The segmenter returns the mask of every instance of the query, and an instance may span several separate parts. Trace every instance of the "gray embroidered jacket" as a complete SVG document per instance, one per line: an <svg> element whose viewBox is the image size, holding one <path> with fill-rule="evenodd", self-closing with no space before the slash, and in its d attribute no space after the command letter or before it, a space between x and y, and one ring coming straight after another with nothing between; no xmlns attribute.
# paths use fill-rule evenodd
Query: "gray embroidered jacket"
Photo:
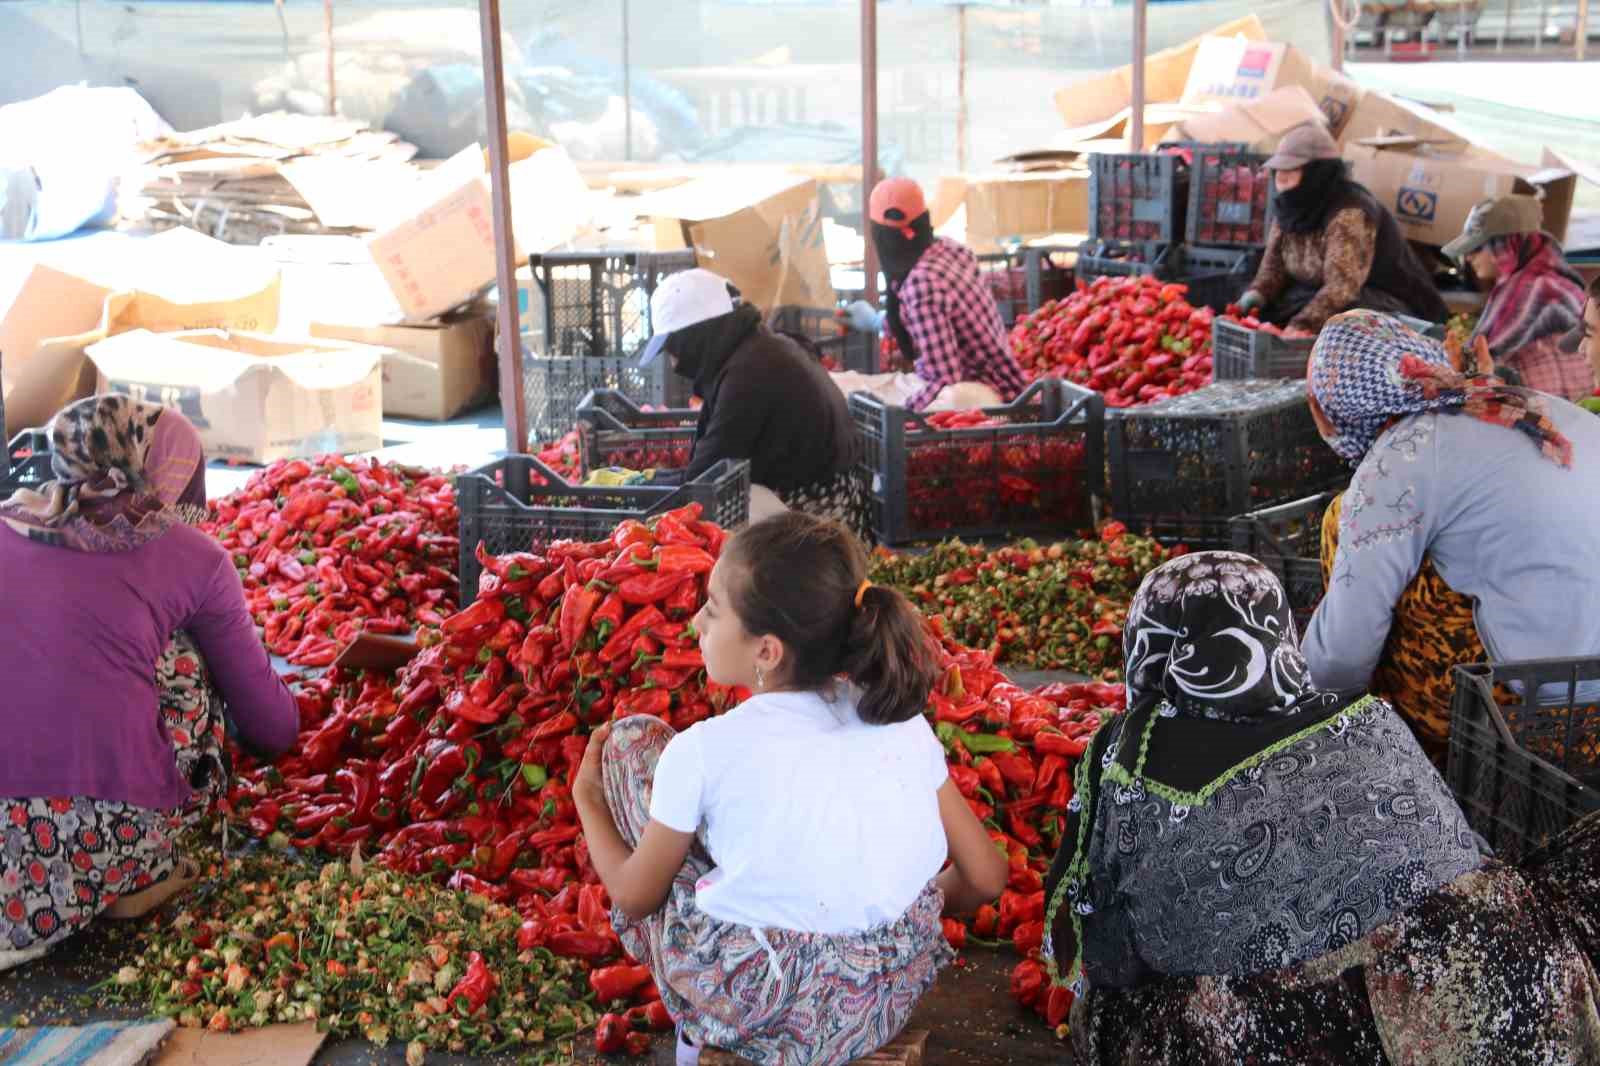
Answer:
<svg viewBox="0 0 1600 1066"><path fill-rule="evenodd" d="M1463 415L1427 413L1404 418L1380 436L1359 467L1343 502L1337 552L1327 594L1304 635L1303 650L1317 687L1348 691L1366 686L1381 655L1396 602L1428 554L1449 588L1474 600L1477 630L1495 662L1600 654L1600 419L1561 399L1547 398L1550 420L1573 444L1573 466L1568 470L1545 458L1525 435Z"/></svg>

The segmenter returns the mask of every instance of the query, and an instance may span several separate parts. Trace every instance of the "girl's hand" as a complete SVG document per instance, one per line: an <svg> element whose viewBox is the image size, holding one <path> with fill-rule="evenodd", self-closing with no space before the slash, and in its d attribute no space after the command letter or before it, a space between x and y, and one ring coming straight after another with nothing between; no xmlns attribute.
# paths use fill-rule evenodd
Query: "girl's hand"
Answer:
<svg viewBox="0 0 1600 1066"><path fill-rule="evenodd" d="M574 786L574 792L584 790L603 801L605 796L602 772L602 754L611 730L611 723L606 723L591 733Z"/></svg>

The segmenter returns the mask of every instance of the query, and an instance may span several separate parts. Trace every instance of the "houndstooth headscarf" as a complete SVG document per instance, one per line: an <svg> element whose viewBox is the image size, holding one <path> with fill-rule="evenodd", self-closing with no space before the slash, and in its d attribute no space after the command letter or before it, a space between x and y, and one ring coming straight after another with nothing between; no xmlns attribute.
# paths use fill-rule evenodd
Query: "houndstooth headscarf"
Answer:
<svg viewBox="0 0 1600 1066"><path fill-rule="evenodd" d="M1354 464L1360 462L1393 418L1429 411L1466 415L1525 434L1533 440L1545 457L1566 468L1571 466L1572 446L1548 418L1547 398L1534 390L1508 386L1489 378L1469 378L1454 369L1443 345L1424 336L1389 315L1358 309L1333 317L1324 327L1313 349L1308 372L1308 386L1337 433L1327 441L1334 451Z"/></svg>

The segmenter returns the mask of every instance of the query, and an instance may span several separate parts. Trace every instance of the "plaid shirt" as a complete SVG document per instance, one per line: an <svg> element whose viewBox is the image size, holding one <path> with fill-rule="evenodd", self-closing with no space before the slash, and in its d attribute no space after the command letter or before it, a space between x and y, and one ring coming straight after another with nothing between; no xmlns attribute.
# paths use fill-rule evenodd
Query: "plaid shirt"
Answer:
<svg viewBox="0 0 1600 1066"><path fill-rule="evenodd" d="M1595 375L1588 360L1582 354L1562 352L1560 343L1563 338L1559 336L1547 336L1532 343L1502 360L1506 366L1517 371L1526 387L1575 402L1590 396L1595 390Z"/></svg>
<svg viewBox="0 0 1600 1066"><path fill-rule="evenodd" d="M976 257L965 247L945 237L935 241L895 290L900 302L901 317L915 347L915 372L927 385L906 403L911 410L924 410L944 387L964 381L980 382L994 388L1008 403L1027 387L1027 379L1011 351L1007 332L994 298L979 271Z"/></svg>

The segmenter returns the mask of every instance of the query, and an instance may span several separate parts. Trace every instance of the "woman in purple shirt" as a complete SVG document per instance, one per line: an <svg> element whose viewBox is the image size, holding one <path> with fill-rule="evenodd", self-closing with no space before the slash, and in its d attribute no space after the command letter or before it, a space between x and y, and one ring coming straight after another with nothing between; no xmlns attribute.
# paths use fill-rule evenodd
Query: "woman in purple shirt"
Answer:
<svg viewBox="0 0 1600 1066"><path fill-rule="evenodd" d="M117 902L175 875L175 834L221 787L222 698L243 745L267 755L285 751L297 737L298 715L294 698L274 673L254 629L233 562L217 542L188 524L204 513L204 465L198 432L179 412L113 395L82 400L59 413L50 426L54 480L35 491L21 490L0 505L0 671L6 690L0 712L0 908L0 970L38 956Z"/></svg>

